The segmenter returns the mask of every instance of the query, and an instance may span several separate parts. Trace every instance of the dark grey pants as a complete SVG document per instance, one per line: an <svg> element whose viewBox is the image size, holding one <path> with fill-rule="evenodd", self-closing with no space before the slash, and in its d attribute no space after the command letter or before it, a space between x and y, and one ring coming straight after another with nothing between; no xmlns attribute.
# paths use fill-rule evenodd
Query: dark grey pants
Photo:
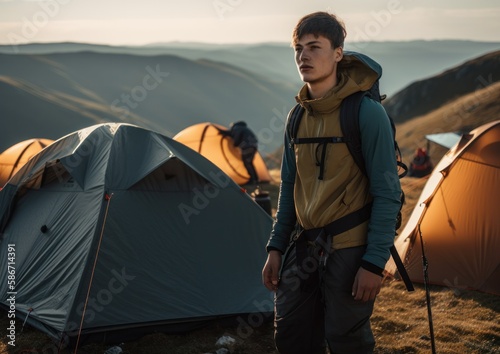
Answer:
<svg viewBox="0 0 500 354"><path fill-rule="evenodd" d="M275 297L275 341L278 351L282 354L308 354L325 353L326 341L331 353L340 354L350 353L363 354L373 353L375 343L370 324L370 317L372 313L374 301L367 302L355 301L351 295L353 282L365 250L364 246L344 249L333 252L328 258L325 267L318 270L318 260L317 249L308 246L307 256L301 263L299 268L297 264L295 246L291 246L285 257L278 290Z"/></svg>

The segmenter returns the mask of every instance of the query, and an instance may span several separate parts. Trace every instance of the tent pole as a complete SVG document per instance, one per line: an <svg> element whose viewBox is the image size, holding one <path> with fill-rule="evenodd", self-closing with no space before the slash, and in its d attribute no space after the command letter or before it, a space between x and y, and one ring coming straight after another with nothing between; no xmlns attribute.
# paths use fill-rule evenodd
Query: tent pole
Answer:
<svg viewBox="0 0 500 354"><path fill-rule="evenodd" d="M424 284L426 295L427 310L428 314L431 344L432 352L434 354L436 354L435 341L433 325L432 313L431 308L431 302L429 285L428 274L428 261L425 254L424 244L420 227L420 222L418 226L422 251L423 272L424 274Z"/></svg>

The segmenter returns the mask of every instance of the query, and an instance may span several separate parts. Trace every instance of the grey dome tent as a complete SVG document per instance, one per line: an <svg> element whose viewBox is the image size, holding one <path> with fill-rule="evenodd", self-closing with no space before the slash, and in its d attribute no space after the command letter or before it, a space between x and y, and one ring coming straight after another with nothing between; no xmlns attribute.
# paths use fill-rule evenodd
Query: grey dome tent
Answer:
<svg viewBox="0 0 500 354"><path fill-rule="evenodd" d="M32 158L9 182L0 193L0 264L8 264L8 252L15 253L15 286L8 288L7 271L0 272L1 307L9 309L8 294L15 292L15 306L18 324L24 321L60 341L75 343L77 338L129 338L158 329L175 332L192 328L213 319L240 316L245 323L245 315L272 312L271 296L261 283L261 269L265 260L265 246L272 224L271 217L215 165L189 148L160 134L131 125L110 123L90 127L63 137Z"/></svg>

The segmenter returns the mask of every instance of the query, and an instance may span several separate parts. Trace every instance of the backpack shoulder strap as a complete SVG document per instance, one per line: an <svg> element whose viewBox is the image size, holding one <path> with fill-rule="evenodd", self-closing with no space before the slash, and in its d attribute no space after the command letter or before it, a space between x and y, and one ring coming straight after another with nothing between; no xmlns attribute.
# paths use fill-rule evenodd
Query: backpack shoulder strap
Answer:
<svg viewBox="0 0 500 354"><path fill-rule="evenodd" d="M299 128L300 122L302 118L304 112L304 108L299 104L296 104L294 108L293 107L288 116L286 130L290 143L290 147L293 145L297 137L297 133Z"/></svg>
<svg viewBox="0 0 500 354"><path fill-rule="evenodd" d="M362 100L366 96L371 97L370 93L366 91L359 91L345 98L341 104L340 119L341 129L345 139L349 151L357 165L364 174L367 175L364 158L362 154L361 146L362 146L359 122L359 112ZM399 172L399 178L403 178L408 173L408 167L402 162L400 149L395 138L396 131L395 124L391 116L388 115L393 134L394 146L396 153L398 170L403 172ZM354 119L350 117L356 117Z"/></svg>
<svg viewBox="0 0 500 354"><path fill-rule="evenodd" d="M362 154L361 144L361 138L359 122L359 112L361 103L363 99L368 93L364 91L359 91L345 98L342 102L340 110L340 122L341 128L347 147L355 162L362 172L367 175L364 158Z"/></svg>

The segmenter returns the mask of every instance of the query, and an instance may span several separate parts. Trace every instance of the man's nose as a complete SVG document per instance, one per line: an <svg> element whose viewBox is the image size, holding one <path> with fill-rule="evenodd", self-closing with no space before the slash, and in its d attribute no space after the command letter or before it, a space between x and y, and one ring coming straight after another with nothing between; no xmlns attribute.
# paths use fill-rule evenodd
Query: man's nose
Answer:
<svg viewBox="0 0 500 354"><path fill-rule="evenodd" d="M299 55L299 60L301 61L305 61L309 60L309 53L308 51L304 49L304 51L303 49Z"/></svg>

